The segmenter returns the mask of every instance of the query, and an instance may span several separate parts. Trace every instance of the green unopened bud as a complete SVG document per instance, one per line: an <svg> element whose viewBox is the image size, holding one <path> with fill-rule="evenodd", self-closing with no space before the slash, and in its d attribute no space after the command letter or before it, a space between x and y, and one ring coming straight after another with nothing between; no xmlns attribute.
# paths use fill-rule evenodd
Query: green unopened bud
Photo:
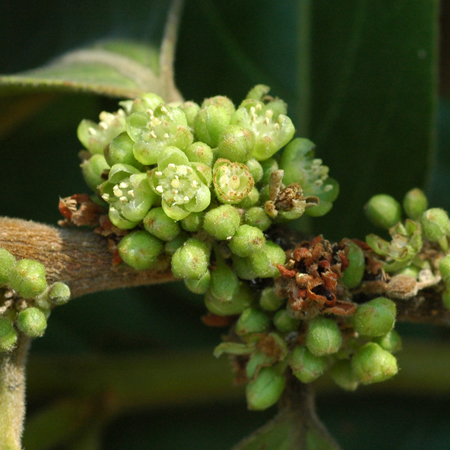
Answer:
<svg viewBox="0 0 450 450"><path fill-rule="evenodd" d="M50 302L56 305L62 305L67 303L70 299L71 294L69 286L64 283L60 282L56 282L49 290L48 298Z"/></svg>
<svg viewBox="0 0 450 450"><path fill-rule="evenodd" d="M336 353L340 348L342 344L342 336L337 324L333 319L317 316L310 322L306 336L305 343L310 352L317 356L322 356Z"/></svg>
<svg viewBox="0 0 450 450"><path fill-rule="evenodd" d="M205 275L208 268L210 257L210 250L207 244L195 238L190 238L178 249L172 257L172 271L175 277L180 278L184 278L198 280Z"/></svg>
<svg viewBox="0 0 450 450"><path fill-rule="evenodd" d="M422 190L416 188L407 192L404 198L403 203L403 207L405 212L408 217L414 220L419 219L422 214L428 207L428 202L427 198Z"/></svg>
<svg viewBox="0 0 450 450"><path fill-rule="evenodd" d="M256 183L257 183L262 179L263 175L263 168L261 164L255 159L249 159L249 160L245 162L245 163L255 182Z"/></svg>
<svg viewBox="0 0 450 450"><path fill-rule="evenodd" d="M45 314L39 309L34 307L30 307L20 312L17 317L16 323L19 330L26 334L27 336L35 338L43 335L45 330L47 326L47 322Z"/></svg>
<svg viewBox="0 0 450 450"><path fill-rule="evenodd" d="M276 295L276 291L274 287L266 287L261 293L259 303L262 308L268 311L276 311L282 307L286 302L286 298L281 298Z"/></svg>
<svg viewBox="0 0 450 450"><path fill-rule="evenodd" d="M240 208L247 209L252 207L259 203L259 197L260 199L259 190L254 186L244 199L236 205Z"/></svg>
<svg viewBox="0 0 450 450"><path fill-rule="evenodd" d="M157 260L163 249L163 242L146 231L141 230L139 231L135 231L123 237L118 246L118 250L121 257L124 262L136 270L146 269L152 266Z"/></svg>
<svg viewBox="0 0 450 450"><path fill-rule="evenodd" d="M171 241L166 242L164 246L164 252L169 255L173 255L184 243L189 238L187 234L183 232L181 232L178 236Z"/></svg>
<svg viewBox="0 0 450 450"><path fill-rule="evenodd" d="M345 270L341 279L344 284L350 289L357 287L361 283L365 270L365 259L364 254L362 250L358 245L351 241L350 243L349 250L347 256L349 261L349 265L346 270Z"/></svg>
<svg viewBox="0 0 450 450"><path fill-rule="evenodd" d="M187 101L178 106L184 113L185 113L188 124L191 128L194 128L195 117L200 109L200 106L196 103L192 101Z"/></svg>
<svg viewBox="0 0 450 450"><path fill-rule="evenodd" d="M170 241L177 237L181 231L180 225L175 221L166 215L162 207L156 207L158 208L153 208L148 212L143 221L145 229L150 233L160 239L164 241Z"/></svg>
<svg viewBox="0 0 450 450"><path fill-rule="evenodd" d="M279 276L279 271L277 267L278 264L283 265L286 261L286 255L283 249L271 241L267 241L260 250L251 254L247 259L249 262L251 270L255 273L257 277L264 278L273 278Z"/></svg>
<svg viewBox="0 0 450 450"><path fill-rule="evenodd" d="M330 375L337 385L344 389L348 391L355 391L359 384L358 378L354 372L350 360L340 360L333 365L330 371Z"/></svg>
<svg viewBox="0 0 450 450"><path fill-rule="evenodd" d="M263 232L259 228L248 225L241 225L236 232L229 244L231 251L235 254L241 257L245 257L250 255L262 249L266 241Z"/></svg>
<svg viewBox="0 0 450 450"><path fill-rule="evenodd" d="M106 180L102 176L104 171L108 170L110 168L104 156L100 154L94 154L90 159L86 160L81 164L82 172L84 178L89 187L94 191L96 191L98 186L102 184Z"/></svg>
<svg viewBox="0 0 450 450"><path fill-rule="evenodd" d="M262 333L268 330L270 326L271 322L270 317L266 313L259 309L255 307L251 307L242 312L236 324L235 329L236 333L242 335L257 333Z"/></svg>
<svg viewBox="0 0 450 450"><path fill-rule="evenodd" d="M230 122L230 116L228 113L226 108L215 104L211 104L201 109L196 116L194 124L194 129L198 139L212 147L217 147L220 136L224 131Z"/></svg>
<svg viewBox="0 0 450 450"><path fill-rule="evenodd" d="M378 337L372 340L379 345L385 350L391 353L395 353L401 350L402 346L402 341L400 335L394 330L390 330L386 335Z"/></svg>
<svg viewBox="0 0 450 450"><path fill-rule="evenodd" d="M396 359L392 354L387 351L382 349L377 343L367 343L358 350L353 357L351 363L354 372L362 384L370 384L384 381L392 377L398 372L398 368Z"/></svg>
<svg viewBox="0 0 450 450"><path fill-rule="evenodd" d="M278 360L273 356L257 350L252 352L245 368L247 377L250 379L254 377L257 372L263 367L271 366L273 364Z"/></svg>
<svg viewBox="0 0 450 450"><path fill-rule="evenodd" d="M184 282L187 288L192 292L198 294L204 294L208 291L210 284L211 278L211 274L209 270L207 270L203 276L199 279L198 280L190 279L184 279Z"/></svg>
<svg viewBox="0 0 450 450"><path fill-rule="evenodd" d="M264 208L255 206L247 210L244 216L244 222L249 225L259 228L262 231L266 231L270 227L272 223Z"/></svg>
<svg viewBox="0 0 450 450"><path fill-rule="evenodd" d="M199 162L207 165L211 167L213 162L214 156L213 151L210 146L202 142L196 142L185 148L185 152L190 162Z"/></svg>
<svg viewBox="0 0 450 450"><path fill-rule="evenodd" d="M11 273L14 268L16 264L16 261L13 255L5 249L0 248L0 285L5 285L9 283Z"/></svg>
<svg viewBox="0 0 450 450"><path fill-rule="evenodd" d="M268 184L270 180L271 173L279 169L277 161L273 158L269 158L269 159L262 161L260 161L263 171L263 175L260 181L260 184L263 185Z"/></svg>
<svg viewBox="0 0 450 450"><path fill-rule="evenodd" d="M204 216L206 214L202 211L203 212L191 213L185 218L178 222L179 223L182 229L189 232L194 232L198 231L202 228Z"/></svg>
<svg viewBox="0 0 450 450"><path fill-rule="evenodd" d="M234 207L230 205L222 205L211 210L205 215L203 227L204 227L205 231L214 237L219 240L223 240L233 236L236 232L240 224L240 216L238 210Z"/></svg>
<svg viewBox="0 0 450 450"><path fill-rule="evenodd" d="M426 239L432 242L438 242L444 251L448 251L448 243L447 236L450 235L450 221L448 215L443 209L437 208L431 208L424 212L421 218L421 222L423 235Z"/></svg>
<svg viewBox="0 0 450 450"><path fill-rule="evenodd" d="M300 320L295 318L291 316L288 310L282 309L275 314L273 321L275 326L280 332L287 333L295 331L299 328L300 324Z"/></svg>
<svg viewBox="0 0 450 450"><path fill-rule="evenodd" d="M221 315L219 316L236 315L241 313L255 302L255 293L245 284L241 283L238 291L233 297L231 301L222 301L215 298L209 293L206 294L205 299L205 304L208 310L214 314Z"/></svg>
<svg viewBox="0 0 450 450"><path fill-rule="evenodd" d="M17 332L14 328L12 323L8 318L4 317L0 317L0 352L6 352L11 350L15 346L18 337Z"/></svg>
<svg viewBox="0 0 450 450"><path fill-rule="evenodd" d="M232 299L237 293L239 289L239 281L236 274L221 258L217 258L217 267L212 271L211 276L210 292L217 300L226 301L231 301Z"/></svg>
<svg viewBox="0 0 450 450"><path fill-rule="evenodd" d="M210 105L214 105L219 106L225 109L229 115L230 117L235 111L235 106L231 100L228 97L219 95L213 97L207 98L203 101L201 107L204 108Z"/></svg>
<svg viewBox="0 0 450 450"><path fill-rule="evenodd" d="M292 353L290 363L293 373L301 382L306 383L312 382L323 374L327 367L326 359L324 357L314 356L305 346L297 346Z"/></svg>
<svg viewBox="0 0 450 450"><path fill-rule="evenodd" d="M391 196L383 194L379 194L372 197L365 206L365 211L367 216L371 221L375 225L382 228L388 229L394 226L400 221L402 212L400 204Z"/></svg>
<svg viewBox="0 0 450 450"><path fill-rule="evenodd" d="M125 164L133 166L140 170L144 166L139 162L138 162L134 156L134 141L129 137L128 133L124 132L112 140L109 145L105 150L105 155L106 161L111 167L116 164Z"/></svg>
<svg viewBox="0 0 450 450"><path fill-rule="evenodd" d="M439 266L439 271L442 278L448 287L449 284L450 286L450 255L447 255L440 261Z"/></svg>
<svg viewBox="0 0 450 450"><path fill-rule="evenodd" d="M234 162L238 162L243 163L251 157L254 145L255 145L255 136L252 132L242 127L235 125L229 125L220 136L218 144L218 154L219 158L224 158Z"/></svg>
<svg viewBox="0 0 450 450"><path fill-rule="evenodd" d="M15 266L10 277L10 286L15 290L23 297L27 299L36 297L44 292L47 287L45 267L40 263L34 260L22 259Z"/></svg>
<svg viewBox="0 0 450 450"><path fill-rule="evenodd" d="M246 387L246 396L248 409L253 410L264 410L275 404L279 399L284 391L286 382L285 377L281 374L273 367L263 367L259 372L256 378L249 382Z"/></svg>
<svg viewBox="0 0 450 450"><path fill-rule="evenodd" d="M372 336L370 337L382 336L388 333L393 327L395 323L396 311L396 306L393 301L383 297L379 297L359 306L354 316L352 321L355 331L364 336Z"/></svg>

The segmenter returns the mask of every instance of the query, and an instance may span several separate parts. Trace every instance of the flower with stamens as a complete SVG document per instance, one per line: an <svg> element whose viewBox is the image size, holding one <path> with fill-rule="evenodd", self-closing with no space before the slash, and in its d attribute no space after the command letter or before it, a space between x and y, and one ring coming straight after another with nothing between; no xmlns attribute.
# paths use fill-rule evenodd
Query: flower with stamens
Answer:
<svg viewBox="0 0 450 450"><path fill-rule="evenodd" d="M254 180L248 169L244 164L236 162L233 163L226 159L219 159L215 164L213 170L213 180L215 192L218 199L221 203L236 204L243 200L251 191L254 185Z"/></svg>

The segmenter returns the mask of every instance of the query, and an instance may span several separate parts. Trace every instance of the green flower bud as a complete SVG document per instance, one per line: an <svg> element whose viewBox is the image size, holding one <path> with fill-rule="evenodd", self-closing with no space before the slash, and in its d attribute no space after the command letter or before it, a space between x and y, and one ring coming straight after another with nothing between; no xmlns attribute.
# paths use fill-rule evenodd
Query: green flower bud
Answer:
<svg viewBox="0 0 450 450"><path fill-rule="evenodd" d="M295 331L299 328L301 321L291 316L288 310L282 309L275 314L273 321L275 326L280 332L287 333Z"/></svg>
<svg viewBox="0 0 450 450"><path fill-rule="evenodd" d="M50 288L48 297L50 302L56 305L62 305L67 303L70 299L71 294L69 286L61 282L57 282Z"/></svg>
<svg viewBox="0 0 450 450"><path fill-rule="evenodd" d="M270 87L269 87L265 85L259 84L255 86L247 93L246 99L251 99L258 100L262 101L266 95L270 92Z"/></svg>
<svg viewBox="0 0 450 450"><path fill-rule="evenodd" d="M245 368L247 377L250 379L254 377L261 368L273 365L277 361L276 357L257 350L251 354L249 359Z"/></svg>
<svg viewBox="0 0 450 450"><path fill-rule="evenodd" d="M108 170L109 166L105 159L104 155L98 154L94 154L90 159L86 160L81 164L82 172L84 178L89 187L94 191L96 191L98 186L102 184L105 180L102 178L103 172Z"/></svg>
<svg viewBox="0 0 450 450"><path fill-rule="evenodd" d="M333 365L330 371L330 375L337 385L344 389L348 391L355 391L359 384L358 378L353 371L352 365L349 360L340 360Z"/></svg>
<svg viewBox="0 0 450 450"><path fill-rule="evenodd" d="M265 185L269 183L270 179L271 173L279 169L277 161L274 158L270 158L263 161L260 161L261 166L263 170L263 175L259 181L260 185Z"/></svg>
<svg viewBox="0 0 450 450"><path fill-rule="evenodd" d="M439 266L439 271L442 278L446 284L446 285L450 285L450 255L447 255L440 261Z"/></svg>
<svg viewBox="0 0 450 450"><path fill-rule="evenodd" d="M252 307L243 311L240 316L235 326L235 330L237 334L242 335L246 335L256 333L262 333L268 330L271 324L271 320L269 316L264 312L258 308Z"/></svg>
<svg viewBox="0 0 450 450"><path fill-rule="evenodd" d="M185 114L189 127L194 128L195 118L200 110L200 106L196 103L192 101L187 101L178 106Z"/></svg>
<svg viewBox="0 0 450 450"><path fill-rule="evenodd" d="M44 313L39 309L34 307L30 307L23 310L18 314L16 322L18 329L28 336L34 338L42 336L47 326L47 321Z"/></svg>
<svg viewBox="0 0 450 450"><path fill-rule="evenodd" d="M213 180L215 192L218 199L221 203L226 203L235 204L241 202L251 191L254 185L254 181L250 173L245 165L240 163L233 163L228 160L220 159L215 162L213 173Z"/></svg>
<svg viewBox="0 0 450 450"><path fill-rule="evenodd" d="M172 257L172 271L174 276L178 278L184 278L198 280L205 275L208 268L210 257L210 250L207 244L195 238L190 238L176 251Z"/></svg>
<svg viewBox="0 0 450 450"><path fill-rule="evenodd" d="M195 119L194 126L195 133L200 140L212 147L217 147L221 135L230 123L230 116L226 108L223 107L216 104L211 104L199 110Z"/></svg>
<svg viewBox="0 0 450 450"><path fill-rule="evenodd" d="M209 293L206 294L205 299L205 305L210 312L217 315L223 316L240 314L254 303L255 299L255 295L254 291L241 282L238 292L233 297L231 301L222 301L215 298Z"/></svg>
<svg viewBox="0 0 450 450"><path fill-rule="evenodd" d="M448 288L443 292L442 297L443 304L446 309L450 310L450 289Z"/></svg>
<svg viewBox="0 0 450 450"><path fill-rule="evenodd" d="M258 228L262 231L266 231L272 224L271 220L265 211L264 208L255 206L247 210L244 215L244 222L249 225Z"/></svg>
<svg viewBox="0 0 450 450"><path fill-rule="evenodd" d="M211 274L209 270L207 270L203 276L199 279L198 280L192 279L184 279L184 282L187 288L192 292L196 294L204 294L208 291L210 284L211 278Z"/></svg>
<svg viewBox="0 0 450 450"><path fill-rule="evenodd" d="M367 343L358 350L353 357L351 362L353 370L359 380L363 384L370 384L384 381L392 377L398 372L398 368L396 359L392 354L387 351L382 349L377 343Z"/></svg>
<svg viewBox="0 0 450 450"><path fill-rule="evenodd" d="M391 196L383 194L379 194L372 197L365 206L365 212L367 216L373 224L381 228L389 229L395 225L400 221L402 212L400 204Z"/></svg>
<svg viewBox="0 0 450 450"><path fill-rule="evenodd" d="M252 207L259 203L259 190L254 186L252 189L244 199L237 204L238 207L241 208L247 209Z"/></svg>
<svg viewBox="0 0 450 450"><path fill-rule="evenodd" d="M321 316L316 316L310 323L306 335L305 342L309 351L316 356L322 356L336 353L340 348L342 344L342 335L336 322L332 319Z"/></svg>
<svg viewBox="0 0 450 450"><path fill-rule="evenodd" d="M352 289L358 286L361 282L365 272L365 259L364 254L361 248L356 244L352 241L350 241L348 254L347 255L349 262L347 269L345 270L341 279L347 288Z"/></svg>
<svg viewBox="0 0 450 450"><path fill-rule="evenodd" d="M286 298L281 298L276 295L276 291L274 287L266 287L261 293L259 301L260 307L268 311L274 312L281 308L286 302Z"/></svg>
<svg viewBox="0 0 450 450"><path fill-rule="evenodd" d="M418 267L414 266L410 265L412 266L408 266L396 272L395 275L406 275L411 277L417 280L420 270Z"/></svg>
<svg viewBox="0 0 450 450"><path fill-rule="evenodd" d="M123 101L118 103L125 109L128 114L135 112L144 112L148 109L154 110L160 105L164 104L164 100L156 94L152 93L145 93L138 98L130 101L129 108L127 108L127 101Z"/></svg>
<svg viewBox="0 0 450 450"><path fill-rule="evenodd" d="M383 297L379 297L359 306L353 318L353 324L355 331L364 336L376 337L377 336L382 336L389 332L393 327L395 323L396 311L396 306L393 301Z"/></svg>
<svg viewBox="0 0 450 450"><path fill-rule="evenodd" d="M231 100L225 96L222 96L218 95L220 96L215 96L210 98L206 98L203 102L201 106L202 108L206 108L210 105L214 105L222 107L225 109L230 117L234 114L235 110L235 106Z"/></svg>
<svg viewBox="0 0 450 450"><path fill-rule="evenodd" d="M256 274L252 268L248 257L243 258L233 254L232 256L233 264L233 269L239 278L246 280L253 280L257 278Z"/></svg>
<svg viewBox="0 0 450 450"><path fill-rule="evenodd" d="M403 203L403 207L405 212L408 217L414 220L419 219L422 214L428 207L428 202L427 198L422 190L416 188L407 192L404 198Z"/></svg>
<svg viewBox="0 0 450 450"><path fill-rule="evenodd" d="M141 163L145 165L155 164L158 160L159 156L167 146L173 146L183 150L193 142L193 136L188 126L186 117L183 111L177 108L164 105L160 105L154 110L150 108L145 112L137 112L130 115L126 121L127 131L129 135L134 142L134 157Z"/></svg>
<svg viewBox="0 0 450 450"><path fill-rule="evenodd" d="M195 142L189 146L185 149L185 153L191 162L199 162L207 165L212 167L214 156L213 151L210 146L202 142Z"/></svg>
<svg viewBox="0 0 450 450"><path fill-rule="evenodd" d="M123 237L118 246L118 250L121 257L124 262L136 270L140 270L149 268L157 261L158 257L163 251L163 243L157 238L146 231L142 230L138 231L135 231Z"/></svg>
<svg viewBox="0 0 450 450"><path fill-rule="evenodd" d="M140 162L138 162L134 156L134 141L129 137L128 133L124 132L118 136L111 141L109 145L105 150L105 157L107 162L111 167L116 164L124 164L133 166L140 170L144 167Z"/></svg>
<svg viewBox="0 0 450 450"><path fill-rule="evenodd" d="M171 241L180 234L181 230L180 225L175 221L167 216L164 211L162 207L152 208L145 217L143 221L145 229L152 234L163 241Z"/></svg>
<svg viewBox="0 0 450 450"><path fill-rule="evenodd" d="M390 330L386 335L374 338L373 341L379 345L385 350L391 353L395 353L401 350L402 346L402 341L400 335L394 330Z"/></svg>
<svg viewBox="0 0 450 450"><path fill-rule="evenodd" d="M443 209L437 208L431 208L424 212L421 218L422 231L424 238L432 242L438 242L444 251L448 251L448 243L447 236L450 235L450 221L448 215Z"/></svg>
<svg viewBox="0 0 450 450"><path fill-rule="evenodd" d="M239 289L239 281L235 272L216 254L217 265L211 274L210 292L213 297L221 301L231 301L237 293Z"/></svg>
<svg viewBox="0 0 450 450"><path fill-rule="evenodd" d="M255 135L250 131L237 125L228 125L219 137L218 148L218 157L227 159L233 162L238 162L243 163L251 157L255 143Z"/></svg>
<svg viewBox="0 0 450 450"><path fill-rule="evenodd" d="M305 211L306 214L311 217L321 217L327 214L332 208L333 204L330 202L319 200L319 204L308 207Z"/></svg>
<svg viewBox="0 0 450 450"><path fill-rule="evenodd" d="M313 355L305 346L297 346L291 354L290 363L293 373L302 383L309 383L317 379L323 374L327 367L326 359L323 357Z"/></svg>
<svg viewBox="0 0 450 450"><path fill-rule="evenodd" d="M185 218L180 221L179 222L182 229L189 232L195 232L199 231L202 227L205 214L203 211L196 213L192 212Z"/></svg>
<svg viewBox="0 0 450 450"><path fill-rule="evenodd" d="M9 284L11 273L14 268L16 264L15 257L9 252L6 249L0 248L0 285L5 285Z"/></svg>
<svg viewBox="0 0 450 450"><path fill-rule="evenodd" d="M189 236L185 233L181 232L178 236L171 241L166 242L164 246L164 252L169 255L173 255L176 251L179 248L185 243Z"/></svg>
<svg viewBox="0 0 450 450"><path fill-rule="evenodd" d="M262 249L266 241L263 232L259 228L248 225L241 225L237 230L235 234L230 241L229 246L232 252L237 255L241 257L245 257L250 255Z"/></svg>
<svg viewBox="0 0 450 450"><path fill-rule="evenodd" d="M40 263L33 260L23 259L17 262L10 274L10 286L15 290L23 297L27 299L36 297L44 292L47 287L45 267Z"/></svg>
<svg viewBox="0 0 450 450"><path fill-rule="evenodd" d="M264 410L275 404L281 396L285 388L286 382L285 377L277 371L275 367L263 367L259 372L255 379L251 380L246 387L246 396L248 409L253 410Z"/></svg>
<svg viewBox="0 0 450 450"><path fill-rule="evenodd" d="M261 180L263 176L263 168L261 164L255 159L249 159L249 160L245 162L245 163L255 182L255 183L259 183Z"/></svg>
<svg viewBox="0 0 450 450"><path fill-rule="evenodd" d="M285 264L286 260L286 255L283 249L271 241L267 241L260 251L258 251L251 254L247 259L250 265L251 270L253 270L257 277L264 278L273 278L279 276L279 271L276 264Z"/></svg>
<svg viewBox="0 0 450 450"><path fill-rule="evenodd" d="M203 227L207 233L208 233L218 240L223 240L233 236L236 232L240 224L240 216L238 210L234 207L230 205L222 205L213 209L212 209L205 215Z"/></svg>
<svg viewBox="0 0 450 450"><path fill-rule="evenodd" d="M4 317L0 317L0 352L6 352L11 350L15 345L17 341L18 336L17 332L14 328L9 318Z"/></svg>

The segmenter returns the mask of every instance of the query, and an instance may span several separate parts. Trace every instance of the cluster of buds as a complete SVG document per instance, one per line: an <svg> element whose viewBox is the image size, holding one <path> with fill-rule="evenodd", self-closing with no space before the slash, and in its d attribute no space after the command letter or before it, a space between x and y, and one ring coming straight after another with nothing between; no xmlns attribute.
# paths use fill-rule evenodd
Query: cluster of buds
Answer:
<svg viewBox="0 0 450 450"><path fill-rule="evenodd" d="M27 259L16 261L15 257L5 249L0 248L0 352L11 351L15 346L20 332L30 337L34 338L42 336L46 328L51 309L56 306L67 303L70 298L70 289L66 284L58 282L48 286L46 279L46 271L44 266L39 262Z"/></svg>

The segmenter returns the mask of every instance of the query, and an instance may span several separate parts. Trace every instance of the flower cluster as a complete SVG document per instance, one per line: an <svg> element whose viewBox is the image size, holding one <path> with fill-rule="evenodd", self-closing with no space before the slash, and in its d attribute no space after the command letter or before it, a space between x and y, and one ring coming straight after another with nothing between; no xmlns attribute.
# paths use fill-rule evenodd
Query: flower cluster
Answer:
<svg viewBox="0 0 450 450"><path fill-rule="evenodd" d="M11 253L0 247L0 352L10 351L14 348L18 339L18 333L21 332L28 336L33 338L42 336L46 328L51 309L55 306L67 303L70 298L70 289L65 283L57 282L50 286L47 285L45 267L40 263L34 260L24 259L17 261Z"/></svg>

